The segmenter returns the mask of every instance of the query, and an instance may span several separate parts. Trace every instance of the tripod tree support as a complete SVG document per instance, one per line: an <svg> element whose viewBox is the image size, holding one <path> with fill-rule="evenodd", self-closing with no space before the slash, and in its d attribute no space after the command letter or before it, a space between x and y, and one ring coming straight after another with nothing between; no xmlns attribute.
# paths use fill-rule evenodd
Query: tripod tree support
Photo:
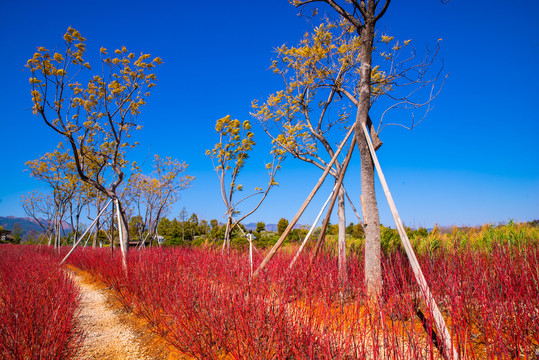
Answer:
<svg viewBox="0 0 539 360"><path fill-rule="evenodd" d="M292 268L299 257L299 256L307 242L309 238L312 234L323 212L330 201L336 188L336 184L332 192L328 197L317 216L304 239L297 252L293 259L289 265L289 269L293 269Z"/></svg>
<svg viewBox="0 0 539 360"><path fill-rule="evenodd" d="M252 279L256 278L273 257L297 222L314 196L321 186L329 173L338 156L349 138L354 131L354 127L351 127L344 139L328 164L324 172L311 192L303 204L285 230L280 237L276 244L271 249L257 269L253 274Z"/></svg>
<svg viewBox="0 0 539 360"><path fill-rule="evenodd" d="M337 195L341 186L354 149L356 142L356 140L354 136L349 151L345 159L341 169L334 193L333 193L332 197L326 216L322 225L320 234L315 246L311 261L317 256L320 250L322 243L324 240L326 231L330 220L331 214L337 198Z"/></svg>
<svg viewBox="0 0 539 360"><path fill-rule="evenodd" d="M88 228L77 241L73 246L72 248L59 264L62 265L68 258L77 246L82 240L87 233L92 229L100 217L104 212L106 208L110 203L112 200L112 198L96 217L92 223Z"/></svg>
<svg viewBox="0 0 539 360"><path fill-rule="evenodd" d="M367 129L363 122L361 126L369 148L371 155L391 211L408 258L410 263L416 280L421 290L426 302L428 310L432 311L437 331L443 339L443 347L446 357L455 360L459 359L458 353L452 344L451 337L442 315L436 303L425 279L401 220L384 176Z"/></svg>

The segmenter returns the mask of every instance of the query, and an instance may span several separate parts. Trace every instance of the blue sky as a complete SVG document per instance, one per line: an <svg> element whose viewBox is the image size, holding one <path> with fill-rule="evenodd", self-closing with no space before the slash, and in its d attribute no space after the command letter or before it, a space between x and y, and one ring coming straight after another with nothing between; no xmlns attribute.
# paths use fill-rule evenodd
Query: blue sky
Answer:
<svg viewBox="0 0 539 360"><path fill-rule="evenodd" d="M76 27L87 40L88 54L97 56L99 47L114 49L123 46L134 52L144 51L163 58L164 64L157 71L159 81L141 115L140 147L130 154L131 159L140 162L156 153L177 158L190 164L189 173L197 178L168 215L175 217L183 207L205 219L222 219L224 208L219 195L218 180L204 151L218 141L214 129L215 120L228 114L241 120L248 119L252 99L262 100L281 86L280 79L267 69L275 56L274 49L284 43L295 44L312 25L284 0L262 1L178 1L164 3L135 1L94 1L75 6L73 2L53 1L0 2L0 65L4 70L0 92L0 150L2 165L0 180L0 216L25 216L19 204L21 196L34 189L47 190L26 172L24 163L54 149L60 139L38 118L32 114L27 71L23 67L39 45L53 48L62 44L61 39L68 26ZM387 127L381 134L384 145L377 153L404 223L411 226L468 225L514 220L525 221L539 218L539 118L537 114L539 47L539 3L531 0L512 2L477 0L469 2L452 0L444 6L437 0L393 1L378 29L403 40L412 39L418 50L442 37L441 57L449 77L426 120L410 132L398 127ZM278 177L279 184L259 210L248 221L275 223L282 217L291 219L320 175L321 171L289 157ZM242 175L246 188L265 183L263 164L267 160L268 142L260 127L255 126L257 147ZM344 182L359 207L359 158L356 153ZM299 223L311 223L329 191L330 185L324 187ZM378 194L382 224L394 224L381 190ZM331 11L320 4L320 13ZM348 221L356 221L348 210Z"/></svg>

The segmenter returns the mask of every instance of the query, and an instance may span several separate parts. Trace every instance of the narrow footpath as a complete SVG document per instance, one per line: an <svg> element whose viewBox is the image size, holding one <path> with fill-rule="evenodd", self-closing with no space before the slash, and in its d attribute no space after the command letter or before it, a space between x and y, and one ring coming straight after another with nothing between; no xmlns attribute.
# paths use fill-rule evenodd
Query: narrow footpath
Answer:
<svg viewBox="0 0 539 360"><path fill-rule="evenodd" d="M69 271L79 288L81 295L81 300L77 319L78 325L84 334L84 340L80 351L77 360L101 359L106 360L150 360L157 359L168 360L185 358L172 353L166 348L163 341L159 340L157 336L151 333L133 314L129 313L113 301L107 293L111 291L90 280L87 274L70 269Z"/></svg>

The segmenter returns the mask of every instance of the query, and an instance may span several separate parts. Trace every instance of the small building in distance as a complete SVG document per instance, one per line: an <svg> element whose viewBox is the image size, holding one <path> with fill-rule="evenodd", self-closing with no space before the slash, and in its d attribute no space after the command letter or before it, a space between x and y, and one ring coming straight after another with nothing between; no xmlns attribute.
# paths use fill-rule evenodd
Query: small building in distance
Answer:
<svg viewBox="0 0 539 360"><path fill-rule="evenodd" d="M0 229L0 243L11 243L15 242L15 238L11 235L12 231L4 229L1 226Z"/></svg>

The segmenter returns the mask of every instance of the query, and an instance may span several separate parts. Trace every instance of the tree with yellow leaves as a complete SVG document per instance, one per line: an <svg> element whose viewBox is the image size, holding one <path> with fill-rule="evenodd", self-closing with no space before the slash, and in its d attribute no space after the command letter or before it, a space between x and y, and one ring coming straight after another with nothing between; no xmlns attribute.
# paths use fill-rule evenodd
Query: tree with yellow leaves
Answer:
<svg viewBox="0 0 539 360"><path fill-rule="evenodd" d="M162 157L156 154L152 166L154 171L149 175L143 175L139 168L129 180L129 187L133 193L134 204L139 217L142 221L138 229L139 233L139 239L143 245L148 238L151 246L154 240L157 240L158 234L157 230L160 219L165 215L168 208L178 200L180 192L188 188L194 179L194 177L187 175L183 175L188 166L185 162L181 162L170 157Z"/></svg>
<svg viewBox="0 0 539 360"><path fill-rule="evenodd" d="M116 49L110 57L105 48L101 48L101 74L92 76L85 85L76 81L83 71L92 69L90 64L83 59L86 51L85 39L78 31L70 27L64 35L64 50L60 53L40 47L26 65L31 71L30 83L34 113L40 116L51 129L65 138L72 150L77 172L81 180L90 185L114 201L119 215L120 242L125 261L129 236L126 214L118 198L117 189L124 179L124 169L128 163L126 156L127 151L138 144L130 139L133 131L141 128L137 121L139 115L151 88L155 86L156 76L152 71L163 61L158 57L151 59L149 54L136 55L125 48Z"/></svg>
<svg viewBox="0 0 539 360"><path fill-rule="evenodd" d="M61 142L55 151L47 153L39 158L31 161L26 162L30 172L33 177L48 184L52 192L52 199L54 206L53 226L50 231L55 234L55 246L60 246L61 233L63 229L62 222L68 210L71 210L71 215L74 215L73 207L75 199L81 200L78 195L80 191L80 181L77 176L72 156L64 148ZM34 213L38 207L43 208L45 198L41 195L36 193L31 193L22 199L23 203L23 208L27 209L29 213ZM79 216L84 204L77 204Z"/></svg>
<svg viewBox="0 0 539 360"><path fill-rule="evenodd" d="M297 46L283 45L277 49L277 59L273 61L272 70L284 79L284 89L270 95L264 103L253 102L254 114L260 121L267 133L280 148L298 158L324 170L335 152L332 143L341 141L343 129L354 127L361 158L361 175L363 220L366 232L365 260L366 264L366 281L369 294L379 294L381 283L380 244L379 216L374 189L374 166L360 124L364 124L368 128L376 150L382 145L378 135L386 125L400 125L410 129L419 123L430 110L428 106L438 93L434 87L440 76L440 72L430 77L427 73L437 53L428 52L426 57L417 61L414 50L407 51L411 40L400 42L388 35L374 36L374 25L386 11L389 1L377 11L378 1L346 1L319 0L330 5L338 14L338 20L326 19L310 33L306 33ZM345 268L345 237L344 188L340 188L338 196L339 234L339 258L341 273ZM421 108L426 109L419 122L412 117L411 125L384 122L391 112L398 109L411 110ZM386 104L390 103L375 128L368 113L373 103L386 95ZM337 178L341 171L341 165L337 160L330 173ZM290 1L300 7L317 1ZM371 65L374 51L379 64Z"/></svg>
<svg viewBox="0 0 539 360"><path fill-rule="evenodd" d="M272 148L272 161L266 164L269 180L266 188L256 187L253 192L236 201L234 197L236 193L243 192L243 185L238 182L238 176L255 144L254 135L251 131L251 123L247 120L241 122L228 115L223 118L217 120L215 129L219 136L219 142L210 150L206 150L206 155L212 160L214 168L219 178L221 195L226 208L226 226L223 245L223 251L230 248L230 235L233 229L259 208L273 186L277 185L275 178L277 172L280 168L285 152L277 147ZM260 199L252 209L240 217L235 219L240 212L239 205L248 199L259 194Z"/></svg>

